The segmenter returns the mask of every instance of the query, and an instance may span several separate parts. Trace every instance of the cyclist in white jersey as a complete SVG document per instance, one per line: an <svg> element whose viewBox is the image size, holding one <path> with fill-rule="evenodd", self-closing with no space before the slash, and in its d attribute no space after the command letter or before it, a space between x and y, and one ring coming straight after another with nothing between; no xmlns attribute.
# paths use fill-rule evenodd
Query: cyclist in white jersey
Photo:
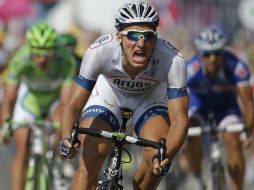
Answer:
<svg viewBox="0 0 254 190"><path fill-rule="evenodd" d="M132 2L123 6L119 11L116 17L116 29L119 31L115 34L110 34L99 37L88 49L83 58L79 75L76 80L76 82L72 87L72 94L62 114L61 121L61 127L63 139L60 146L62 155L68 158L73 158L78 150L78 144L71 147L69 140L70 133L72 128L73 122L81 117L81 125L85 127L96 128L110 131L117 130L121 121L121 107L125 107L133 110L133 124L136 134L140 137L156 141L165 136L167 140L167 158L162 162L161 167L167 168L180 148L187 134L188 122L188 95L186 89L186 62L183 56L173 45L166 41L157 37L156 28L159 23L158 13L149 4L141 2ZM78 190L81 189L95 189L97 178L105 157L110 147L110 142L106 140L86 136L79 140L83 145L79 167L73 179L72 189ZM143 159L140 166L135 174L133 183L134 189L156 189L160 181L158 160L153 158L157 155L157 151L151 148L145 148L143 152Z"/></svg>

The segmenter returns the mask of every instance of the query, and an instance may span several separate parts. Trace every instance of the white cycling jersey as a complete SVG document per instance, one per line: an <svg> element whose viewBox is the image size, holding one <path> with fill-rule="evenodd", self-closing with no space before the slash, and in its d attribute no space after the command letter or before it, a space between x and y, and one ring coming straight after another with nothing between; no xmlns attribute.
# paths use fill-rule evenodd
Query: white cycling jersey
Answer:
<svg viewBox="0 0 254 190"><path fill-rule="evenodd" d="M119 107L127 107L134 111L134 125L142 125L144 119L155 114L151 112L156 109L154 108L159 106L159 113L162 109L164 110L162 115L167 114L167 100L173 99L187 95L186 86L186 79L187 72L186 61L181 53L170 43L158 38L150 61L145 70L139 74L133 79L125 72L122 63L122 49L118 40L116 34L110 34L99 37L88 49L83 58L79 75L76 80L78 84L90 91L93 89L92 94L85 108L83 117L93 116L97 116L102 113L112 114L111 121L115 117L120 122ZM138 133L140 130L139 126L136 132ZM114 122L110 121L112 126ZM145 115L150 112L150 115Z"/></svg>
<svg viewBox="0 0 254 190"><path fill-rule="evenodd" d="M137 76L132 80L124 70L122 66L122 51L120 43L117 39L116 34L107 34L109 35L104 35L97 39L88 49L83 59L81 66L79 78L80 83L82 86L91 85L91 81L96 81L99 75L99 74L103 74L112 87L116 88L122 91L134 94L147 92L161 82L167 82L169 90L179 89L185 88L186 84L186 62L182 54L170 43L158 38L151 60L146 69Z"/></svg>

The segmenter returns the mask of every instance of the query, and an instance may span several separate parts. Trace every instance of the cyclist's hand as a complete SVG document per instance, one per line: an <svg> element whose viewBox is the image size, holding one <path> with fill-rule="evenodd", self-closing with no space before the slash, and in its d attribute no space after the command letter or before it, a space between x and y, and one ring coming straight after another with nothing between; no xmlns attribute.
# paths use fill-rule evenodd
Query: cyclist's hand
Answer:
<svg viewBox="0 0 254 190"><path fill-rule="evenodd" d="M154 174L159 176L163 176L170 172L171 171L171 167L172 165L169 159L167 158L162 161L160 165L159 162L158 157L154 157L153 162L153 172Z"/></svg>
<svg viewBox="0 0 254 190"><path fill-rule="evenodd" d="M244 148L248 148L251 147L251 146L253 142L253 135L248 136L246 139L243 140L243 146Z"/></svg>
<svg viewBox="0 0 254 190"><path fill-rule="evenodd" d="M71 159L74 158L78 151L80 146L80 142L78 141L72 146L70 142L69 138L65 138L61 141L60 146L61 155L65 158Z"/></svg>
<svg viewBox="0 0 254 190"><path fill-rule="evenodd" d="M12 131L11 125L7 120L5 123L4 121L2 128L0 130L0 142L2 142L4 144L9 144L9 143L11 139L13 134L13 129Z"/></svg>
<svg viewBox="0 0 254 190"><path fill-rule="evenodd" d="M245 129L241 135L240 137L242 141L242 144L244 148L248 148L252 146L250 145L252 145L254 136L253 136L254 134L250 132L251 131L247 128L245 128Z"/></svg>

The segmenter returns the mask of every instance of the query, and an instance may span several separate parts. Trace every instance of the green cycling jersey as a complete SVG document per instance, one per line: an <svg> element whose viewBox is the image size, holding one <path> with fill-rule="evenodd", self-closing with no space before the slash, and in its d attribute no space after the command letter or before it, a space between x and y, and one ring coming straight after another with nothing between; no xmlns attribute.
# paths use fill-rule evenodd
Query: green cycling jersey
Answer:
<svg viewBox="0 0 254 190"><path fill-rule="evenodd" d="M45 70L40 69L36 64L31 58L30 49L28 45L25 45L19 49L12 59L9 65L9 69L8 73L7 84L14 84L25 83L28 89L29 93L27 93L23 99L23 104L26 108L28 110L36 115L42 109L48 110L51 105L55 100L59 98L61 86L64 84L71 85L73 81L76 74L76 68L77 66L75 58L63 47L57 48L50 60L50 62Z"/></svg>
<svg viewBox="0 0 254 190"><path fill-rule="evenodd" d="M46 70L41 70L31 58L30 49L28 45L24 45L14 56L10 63L9 68L9 74L7 80L7 84L18 84L22 81L25 82L29 89L34 92L48 92L52 91L59 90L63 83L72 83L74 77L76 73L76 64L75 59L65 48L61 47L57 48Z"/></svg>

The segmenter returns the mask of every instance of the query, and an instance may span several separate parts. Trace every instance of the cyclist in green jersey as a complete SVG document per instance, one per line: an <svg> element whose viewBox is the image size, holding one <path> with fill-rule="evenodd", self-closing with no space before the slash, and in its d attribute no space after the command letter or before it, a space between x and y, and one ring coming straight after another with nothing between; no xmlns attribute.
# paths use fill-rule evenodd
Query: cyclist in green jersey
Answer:
<svg viewBox="0 0 254 190"><path fill-rule="evenodd" d="M26 35L27 43L20 48L14 56L9 64L9 72L5 92L4 102L2 112L1 123L3 124L8 118L12 118L13 123L27 123L35 121L38 118L44 117L45 115L52 119L54 127L59 127L59 115L61 110L61 106L66 100L68 98L69 90L76 72L76 63L75 59L65 48L58 45L57 40L58 33L44 21L40 21L27 31ZM25 178L25 173L27 165L27 143L29 135L29 129L24 126L12 124L13 133L13 137L16 143L16 153L13 161L12 180L12 190L21 190L24 188ZM5 142L8 140L5 137Z"/></svg>

